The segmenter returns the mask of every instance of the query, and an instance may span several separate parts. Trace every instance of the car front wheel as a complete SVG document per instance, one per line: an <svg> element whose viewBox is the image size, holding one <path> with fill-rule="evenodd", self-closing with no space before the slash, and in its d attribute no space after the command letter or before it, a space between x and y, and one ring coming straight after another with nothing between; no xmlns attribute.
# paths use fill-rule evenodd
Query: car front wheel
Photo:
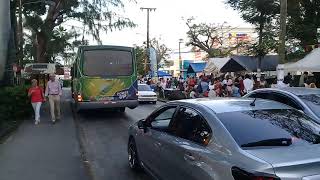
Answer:
<svg viewBox="0 0 320 180"><path fill-rule="evenodd" d="M141 169L140 161L138 157L137 150L135 142L133 138L130 138L128 145L128 159L129 167L134 170L136 171L140 171Z"/></svg>

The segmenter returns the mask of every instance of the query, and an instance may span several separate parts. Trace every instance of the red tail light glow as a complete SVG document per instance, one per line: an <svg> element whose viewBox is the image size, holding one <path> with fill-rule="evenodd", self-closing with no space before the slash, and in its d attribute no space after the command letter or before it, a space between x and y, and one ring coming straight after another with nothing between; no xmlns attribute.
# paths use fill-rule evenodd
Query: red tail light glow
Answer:
<svg viewBox="0 0 320 180"><path fill-rule="evenodd" d="M78 102L84 101L83 100L83 99L80 93L77 97Z"/></svg>
<svg viewBox="0 0 320 180"><path fill-rule="evenodd" d="M276 176L271 174L269 174L256 172L252 173L250 173L246 171L236 167L232 167L232 174L235 180L279 180L281 179Z"/></svg>

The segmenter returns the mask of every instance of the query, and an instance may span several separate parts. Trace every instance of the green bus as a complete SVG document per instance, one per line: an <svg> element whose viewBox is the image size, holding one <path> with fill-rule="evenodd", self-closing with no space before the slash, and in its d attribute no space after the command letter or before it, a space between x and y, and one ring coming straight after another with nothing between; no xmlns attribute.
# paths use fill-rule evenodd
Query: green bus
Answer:
<svg viewBox="0 0 320 180"><path fill-rule="evenodd" d="M138 88L137 77L136 62L134 49L130 47L114 46L108 46L103 45L99 46L80 46L74 63L71 71L72 75L72 87L71 89L77 110L86 109L90 109L113 108L119 110L120 112L124 112L126 107L133 109L138 106L138 99L137 94Z"/></svg>

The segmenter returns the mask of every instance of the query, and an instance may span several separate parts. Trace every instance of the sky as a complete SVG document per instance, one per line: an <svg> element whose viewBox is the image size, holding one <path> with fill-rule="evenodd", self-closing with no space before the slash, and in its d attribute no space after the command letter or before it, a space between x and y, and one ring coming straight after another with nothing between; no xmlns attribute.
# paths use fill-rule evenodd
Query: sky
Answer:
<svg viewBox="0 0 320 180"><path fill-rule="evenodd" d="M132 46L137 45L141 45L146 40L147 24L147 12L140 10L140 7L144 7L157 8L156 11L150 13L150 39L155 37L168 47L174 51L177 51L179 43L179 39L184 39L186 42L186 33L188 29L185 23L186 19L193 16L197 22L214 23L221 24L225 22L234 27L250 27L250 25L245 23L241 18L238 12L229 7L224 2L227 0L136 0L138 3L126 3L125 9L120 12L123 16L128 17L139 26L135 28L129 28L119 31L110 32L107 34L103 33L101 37L103 44L110 45ZM190 48L188 47L184 47L184 42L182 45L182 50ZM90 44L95 44L97 43L90 39Z"/></svg>

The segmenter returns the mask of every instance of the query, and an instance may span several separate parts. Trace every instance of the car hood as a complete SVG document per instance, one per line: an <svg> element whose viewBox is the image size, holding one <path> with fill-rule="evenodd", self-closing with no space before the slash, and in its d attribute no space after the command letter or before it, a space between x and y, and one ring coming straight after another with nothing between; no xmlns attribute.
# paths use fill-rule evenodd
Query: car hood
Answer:
<svg viewBox="0 0 320 180"><path fill-rule="evenodd" d="M152 91L138 91L138 95L156 95L156 93Z"/></svg>
<svg viewBox="0 0 320 180"><path fill-rule="evenodd" d="M301 178L307 176L318 174L320 174L320 145L308 145L304 146L298 146L284 147L265 149L258 149L244 150L247 152L271 164L274 169L276 174L280 177L285 177L289 175L291 176L293 175L297 177L297 178Z"/></svg>

